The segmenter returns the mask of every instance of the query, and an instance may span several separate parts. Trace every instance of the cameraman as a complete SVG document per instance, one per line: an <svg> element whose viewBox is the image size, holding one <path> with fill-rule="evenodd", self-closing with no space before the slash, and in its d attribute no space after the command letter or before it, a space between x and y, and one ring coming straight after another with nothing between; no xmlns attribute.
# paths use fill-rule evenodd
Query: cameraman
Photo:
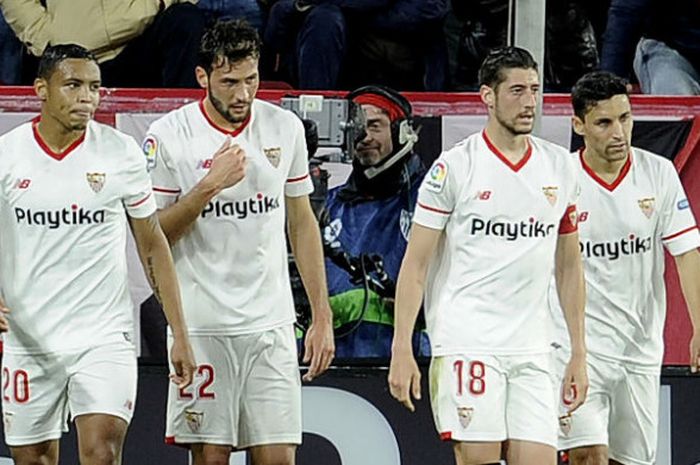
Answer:
<svg viewBox="0 0 700 465"><path fill-rule="evenodd" d="M354 145L352 171L347 182L329 191L326 203L327 213L323 222L323 236L330 301L336 324L336 357L389 357L393 331L394 286L405 250L419 185L425 173L420 157L411 150L418 138L411 121L411 104L394 89L377 86L366 86L349 93L348 98L362 107L366 118L364 137L358 137ZM428 337L422 330L414 334L414 349L417 354L429 355Z"/></svg>

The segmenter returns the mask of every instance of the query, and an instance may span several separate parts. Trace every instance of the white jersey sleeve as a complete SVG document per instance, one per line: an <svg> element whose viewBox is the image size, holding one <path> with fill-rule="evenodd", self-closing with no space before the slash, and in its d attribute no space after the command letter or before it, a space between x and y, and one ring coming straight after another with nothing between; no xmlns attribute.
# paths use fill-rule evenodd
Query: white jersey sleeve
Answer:
<svg viewBox="0 0 700 465"><path fill-rule="evenodd" d="M678 175L672 164L664 164L665 170L661 175L666 179L664 184L667 188L660 220L662 241L665 247L672 255L677 256L695 248L700 244L700 235L687 197Z"/></svg>
<svg viewBox="0 0 700 465"><path fill-rule="evenodd" d="M153 194L152 184L147 171L146 163L141 154L137 143L130 138L126 143L126 152L125 157L128 161L128 168L125 173L127 182L125 195L123 198L123 203L128 214L133 218L145 218L156 212L156 204Z"/></svg>
<svg viewBox="0 0 700 465"><path fill-rule="evenodd" d="M313 190L313 185L310 178L308 168L308 152L303 124L300 119L295 116L290 120L295 134L294 151L292 161L289 168L284 190L285 195L291 197L297 197L310 194ZM266 155L271 156L275 154Z"/></svg>
<svg viewBox="0 0 700 465"><path fill-rule="evenodd" d="M157 133L151 125L142 145L142 151L146 158L147 169L153 184L153 190L157 206L160 210L175 203L178 199L182 191L173 172L172 163L165 145L161 143L162 135Z"/></svg>
<svg viewBox="0 0 700 465"><path fill-rule="evenodd" d="M455 162L450 162L451 153L456 149L452 149L439 157L434 163L424 178L419 190L418 200L413 222L429 228L441 230L445 228L454 209L459 185L456 178Z"/></svg>

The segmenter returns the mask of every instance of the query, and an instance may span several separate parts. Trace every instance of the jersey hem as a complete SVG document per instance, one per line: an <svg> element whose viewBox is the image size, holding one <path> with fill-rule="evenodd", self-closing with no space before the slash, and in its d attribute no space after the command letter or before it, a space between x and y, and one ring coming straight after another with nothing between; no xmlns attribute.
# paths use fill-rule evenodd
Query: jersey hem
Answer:
<svg viewBox="0 0 700 465"><path fill-rule="evenodd" d="M9 345L6 340L3 345L3 353L14 355L34 355L57 354L75 353L111 345L123 343L127 344L135 350L133 343L126 340L122 334L118 334L120 335L102 339L97 343L89 344L78 346L53 349L33 350L17 350L17 346ZM123 332L131 334L131 331L126 330Z"/></svg>
<svg viewBox="0 0 700 465"><path fill-rule="evenodd" d="M272 323L253 328L239 329L230 329L224 328L218 329L196 328L188 328L188 334L192 336L234 336L258 333L268 331L289 325L294 323L296 319L292 318L279 322ZM172 332L170 326L168 326L168 336L172 338Z"/></svg>
<svg viewBox="0 0 700 465"><path fill-rule="evenodd" d="M462 348L458 347L452 348L444 348L438 349L432 348L432 357L440 357L460 355L478 355L501 356L535 355L541 355L551 353L551 348L547 346L543 348L524 348L526 349L517 348L505 350L501 349L492 349L480 347L479 349L471 348Z"/></svg>

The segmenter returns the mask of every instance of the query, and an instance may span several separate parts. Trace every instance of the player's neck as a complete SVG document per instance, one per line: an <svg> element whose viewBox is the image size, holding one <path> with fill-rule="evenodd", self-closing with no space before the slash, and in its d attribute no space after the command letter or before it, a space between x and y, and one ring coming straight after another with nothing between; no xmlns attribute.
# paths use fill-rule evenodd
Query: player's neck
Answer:
<svg viewBox="0 0 700 465"><path fill-rule="evenodd" d="M217 126L227 131L233 131L239 128L243 123L233 123L224 118L214 106L211 102L208 96L204 100L204 111L206 112L206 116Z"/></svg>
<svg viewBox="0 0 700 465"><path fill-rule="evenodd" d="M57 120L46 113L42 112L39 120L36 124L37 131L43 142L53 151L57 153L62 152L85 134L85 129L79 130L74 130L67 128Z"/></svg>
<svg viewBox="0 0 700 465"><path fill-rule="evenodd" d="M607 160L601 155L596 153L592 150L586 148L583 152L583 158L587 166L597 174L600 178L609 183L615 182L629 157L629 154L621 160L615 160L611 161Z"/></svg>
<svg viewBox="0 0 700 465"><path fill-rule="evenodd" d="M510 162L515 165L525 156L528 148L528 144L529 134L523 134L515 135L492 119L487 125L485 129L486 134L491 142L501 153Z"/></svg>

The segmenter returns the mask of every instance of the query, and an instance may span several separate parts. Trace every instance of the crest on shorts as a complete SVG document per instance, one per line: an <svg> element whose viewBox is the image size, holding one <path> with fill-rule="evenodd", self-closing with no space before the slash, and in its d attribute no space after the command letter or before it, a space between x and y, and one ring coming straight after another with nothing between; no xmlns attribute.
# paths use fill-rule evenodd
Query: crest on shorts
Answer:
<svg viewBox="0 0 700 465"><path fill-rule="evenodd" d="M571 430L571 424L572 420L571 415L568 414L563 416L559 417L559 424L561 432L566 436L568 436Z"/></svg>
<svg viewBox="0 0 700 465"><path fill-rule="evenodd" d="M271 148L264 148L263 151L265 155L271 164L276 168L279 166L280 161L282 152L280 147L275 147Z"/></svg>
<svg viewBox="0 0 700 465"><path fill-rule="evenodd" d="M457 407L457 411L458 417L460 423L463 428L467 428L469 425L472 419L474 411L474 407Z"/></svg>
<svg viewBox="0 0 700 465"><path fill-rule="evenodd" d="M106 173L86 173L86 178L88 183L91 188L95 193L99 193L102 189L104 185L106 177Z"/></svg>
<svg viewBox="0 0 700 465"><path fill-rule="evenodd" d="M556 186L544 186L543 188L542 186L542 191L549 203L553 206L556 204L557 200L557 195L558 187Z"/></svg>
<svg viewBox="0 0 700 465"><path fill-rule="evenodd" d="M190 430L194 433L199 432L203 422L204 412L200 412L191 410L185 410L185 419Z"/></svg>
<svg viewBox="0 0 700 465"><path fill-rule="evenodd" d="M647 218L651 217L654 211L655 201L655 197L649 197L647 198L639 199L638 204L641 210Z"/></svg>
<svg viewBox="0 0 700 465"><path fill-rule="evenodd" d="M3 416L4 430L8 434L11 430L13 417L13 413L11 412L3 412Z"/></svg>

